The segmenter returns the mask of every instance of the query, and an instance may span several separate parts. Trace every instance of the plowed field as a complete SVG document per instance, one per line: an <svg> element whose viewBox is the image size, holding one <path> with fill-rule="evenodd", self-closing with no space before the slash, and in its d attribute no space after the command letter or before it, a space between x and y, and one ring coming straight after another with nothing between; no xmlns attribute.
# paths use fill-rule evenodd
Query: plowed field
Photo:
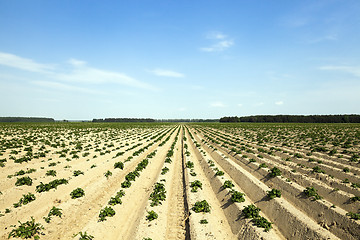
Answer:
<svg viewBox="0 0 360 240"><path fill-rule="evenodd" d="M1 149L0 164L0 240L21 235L20 225L39 223L38 228L33 235L45 239L235 239L360 239L360 182L359 155L360 127L356 125L327 125L245 124L241 125L211 124L68 124L5 124L0 126Z"/></svg>

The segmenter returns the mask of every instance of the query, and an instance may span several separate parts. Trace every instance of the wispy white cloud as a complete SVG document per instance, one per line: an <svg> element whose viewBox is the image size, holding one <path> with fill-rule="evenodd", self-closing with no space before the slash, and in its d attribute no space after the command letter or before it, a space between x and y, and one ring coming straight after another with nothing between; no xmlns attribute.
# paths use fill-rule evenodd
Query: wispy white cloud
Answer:
<svg viewBox="0 0 360 240"><path fill-rule="evenodd" d="M329 66L323 66L318 69L322 70L337 71L339 71L344 72L350 74L351 74L357 77L360 77L360 66L335 66L331 65Z"/></svg>
<svg viewBox="0 0 360 240"><path fill-rule="evenodd" d="M236 105L239 107L242 107L244 105L240 103Z"/></svg>
<svg viewBox="0 0 360 240"><path fill-rule="evenodd" d="M214 41L214 43L208 47L204 47L200 48L201 51L208 52L216 52L223 51L234 45L234 41L227 36L219 32L211 32L207 34L207 39Z"/></svg>
<svg viewBox="0 0 360 240"><path fill-rule="evenodd" d="M54 66L51 65L38 63L30 59L20 57L13 54L8 53L0 52L0 65L3 65L23 70L34 72L44 73L54 69Z"/></svg>
<svg viewBox="0 0 360 240"><path fill-rule="evenodd" d="M206 38L211 39L223 39L227 38L227 36L220 32L214 31L213 32L209 32L206 34Z"/></svg>
<svg viewBox="0 0 360 240"><path fill-rule="evenodd" d="M317 37L310 39L307 40L306 43L313 44L314 44L326 41L337 41L338 39L338 35L336 34L329 34L327 35L322 36L318 37Z"/></svg>
<svg viewBox="0 0 360 240"><path fill-rule="evenodd" d="M235 43L231 40L223 40L225 41L221 41L214 44L209 47L204 47L199 49L205 52L214 52L223 51L232 46Z"/></svg>
<svg viewBox="0 0 360 240"><path fill-rule="evenodd" d="M217 101L219 102L214 102L210 104L211 107L222 108L226 106L221 102Z"/></svg>
<svg viewBox="0 0 360 240"><path fill-rule="evenodd" d="M178 111L183 112L187 110L187 108L183 107L182 107L178 109Z"/></svg>
<svg viewBox="0 0 360 240"><path fill-rule="evenodd" d="M90 84L101 84L112 83L147 89L155 90L157 89L146 83L137 80L125 74L117 72L110 71L89 67L87 67L83 61L75 60L70 60L75 68L69 73L59 73L55 74L55 78L62 81L72 82L72 83L76 82Z"/></svg>
<svg viewBox="0 0 360 240"><path fill-rule="evenodd" d="M79 60L72 58L68 60L68 63L76 67L83 66L84 66L88 63L87 62Z"/></svg>
<svg viewBox="0 0 360 240"><path fill-rule="evenodd" d="M55 68L54 65L37 63L37 62L31 59L23 58L12 54L0 52L0 65L11 67L27 71L34 72L41 74L43 78L46 78L51 81L43 81L42 84L48 87L61 83L55 83L58 81L75 83L92 84L106 84L113 83L132 87L153 90L158 90L158 89L144 82L135 79L123 73L89 67L85 61L72 58L67 61L72 66L71 70L66 71ZM62 84L64 85L58 85L61 89L66 90L76 89L76 87L71 89L70 85Z"/></svg>
<svg viewBox="0 0 360 240"><path fill-rule="evenodd" d="M151 71L149 71L158 76L167 77L171 77L180 78L184 77L184 74L170 70L160 69L155 69Z"/></svg>
<svg viewBox="0 0 360 240"><path fill-rule="evenodd" d="M277 105L283 105L285 103L282 101L278 101L274 103Z"/></svg>
<svg viewBox="0 0 360 240"><path fill-rule="evenodd" d="M12 80L10 81L26 81L29 79L25 77L12 74L6 74L0 73L0 80L8 81Z"/></svg>
<svg viewBox="0 0 360 240"><path fill-rule="evenodd" d="M81 87L78 87L70 85L57 82L45 81L31 81L32 84L43 87L48 88L65 91L71 91L84 93L99 94L106 94L103 92L99 91Z"/></svg>

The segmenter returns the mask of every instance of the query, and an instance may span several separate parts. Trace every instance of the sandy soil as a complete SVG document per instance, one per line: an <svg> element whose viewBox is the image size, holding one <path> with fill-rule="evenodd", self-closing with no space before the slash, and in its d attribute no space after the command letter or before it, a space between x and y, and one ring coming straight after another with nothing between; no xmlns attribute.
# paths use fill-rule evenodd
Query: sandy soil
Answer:
<svg viewBox="0 0 360 240"><path fill-rule="evenodd" d="M351 173L346 173L341 169L349 165L343 158L334 158L317 154L312 157L318 161L322 161L322 168L331 174L332 178L322 173L315 174L310 171L314 164L305 158L295 158L290 153L295 154L297 150L293 147L283 147L283 151L267 154L280 146L272 143L258 145L249 131L245 138L240 131L224 131L187 125L165 125L151 128L100 128L78 129L65 128L53 129L1 129L0 135L9 146L2 149L0 159L6 159L5 166L0 168L0 239L6 239L11 230L21 222L29 221L31 217L44 226L43 234L39 239L79 239L73 235L80 232L90 234L96 239L281 239L360 239L360 223L346 215L349 211L357 212L360 207L359 202L349 202L350 197L360 194L358 189L341 182L345 176L352 182L360 182L358 166L350 165ZM272 223L272 228L266 233L263 228L255 226L251 220L244 217L242 210L251 203L262 209L260 215ZM99 212L109 205L109 200L122 190L126 193L121 198L122 203L112 206L116 215L107 217L105 221L99 221ZM167 198L158 206L152 206L149 197L156 183L164 183ZM68 183L45 192L36 192L36 185L64 178ZM134 172L144 159L148 159L148 164L131 183L130 188L125 188L121 185L129 173ZM324 199L313 201L304 195L303 190L309 186L314 186ZM210 213L196 213L192 208L195 203L206 199L210 206ZM16 208L12 205L18 202L23 195L29 193L35 194L36 200ZM62 218L53 216L48 224L44 219L54 205L62 210ZM243 202L235 203L230 200L234 190L246 194ZM282 198L268 199L266 195L273 188L280 189L282 193ZM28 175L32 180L32 185L14 186L18 179ZM269 169L275 166L282 170L282 176L268 178ZM71 198L70 193L77 188L82 188L85 192L85 196L75 199ZM20 159L31 151L31 162L15 163L13 159ZM190 184L198 179L202 184L202 188L195 192L191 190ZM155 211L159 216L150 222L147 218L149 211ZM228 189L222 187L227 179L235 185ZM165 161L173 144L173 152L170 163ZM115 162L124 162L124 169L114 168ZM299 153L305 156L309 151L305 148L299 148ZM20 170L28 171L30 168L36 171L19 175ZM50 169L56 171L56 176L47 175ZM188 161L195 165L191 168L185 166ZM78 176L74 176L74 170L82 171ZM104 177L107 171L111 172L112 176ZM168 168L167 173L161 174L163 168ZM223 175L216 176L217 171L223 171ZM264 168L259 167L261 163L266 164ZM293 161L282 160L291 157ZM240 152L235 154L234 149ZM249 162L251 158L256 161Z"/></svg>

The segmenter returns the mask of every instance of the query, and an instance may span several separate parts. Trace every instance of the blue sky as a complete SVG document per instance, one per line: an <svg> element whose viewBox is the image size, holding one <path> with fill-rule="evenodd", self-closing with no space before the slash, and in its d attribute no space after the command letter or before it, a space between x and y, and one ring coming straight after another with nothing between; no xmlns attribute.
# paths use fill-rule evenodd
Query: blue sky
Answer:
<svg viewBox="0 0 360 240"><path fill-rule="evenodd" d="M183 1L124 0L120 1L70 0L55 1L41 0L0 0L0 116L41 116L59 119L86 119L112 117L193 118L218 118L224 116L242 116L264 114L329 114L360 113L360 0L291 0L217 1L213 0Z"/></svg>

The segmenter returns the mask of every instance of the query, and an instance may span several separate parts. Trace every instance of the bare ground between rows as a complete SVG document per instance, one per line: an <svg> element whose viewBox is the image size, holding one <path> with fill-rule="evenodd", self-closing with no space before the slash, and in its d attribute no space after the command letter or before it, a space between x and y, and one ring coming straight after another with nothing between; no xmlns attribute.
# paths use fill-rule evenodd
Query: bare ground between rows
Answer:
<svg viewBox="0 0 360 240"><path fill-rule="evenodd" d="M185 168L187 192L187 199L189 207L192 208L196 202L205 200L209 203L210 207L210 212L205 213L201 212L197 213L190 209L189 221L190 227L190 239L236 239L236 235L231 231L231 228L216 196L216 194L212 189L210 183L207 179L199 163L197 158L193 152L192 154L192 149L188 149L190 150L190 156L187 156L184 158L185 162L190 161L194 163L193 173L194 171L197 175L193 177L190 173L189 168ZM202 189L197 192L190 192L190 182L196 181L194 180L199 180L202 184ZM205 224L200 224L200 220L205 220L209 223Z"/></svg>
<svg viewBox="0 0 360 240"><path fill-rule="evenodd" d="M254 148L255 152L260 153L256 150L261 147L269 150L271 147L280 148L289 153L299 153L304 156L315 159L316 161L320 161L323 163L320 165L325 167L326 173L334 176L339 179L343 179L348 178L353 182L359 181L359 178L355 175L360 175L359 163L349 162L350 161L339 158L332 157L326 154L316 152L312 152L308 150L295 148L291 148L284 146L280 146L270 143L266 143L266 146L261 145L261 146L248 140L244 138L240 140L243 141ZM304 161L306 157L302 158L297 158L293 157L289 154L276 151L274 154L279 157L284 159L290 157L295 163L302 164L306 166L311 168L316 166L316 163L312 163L308 161ZM351 173L346 173L342 170L346 167L348 167ZM224 133L222 130L220 133ZM309 157L308 154L312 154Z"/></svg>
<svg viewBox="0 0 360 240"><path fill-rule="evenodd" d="M63 164L58 164L54 167L43 169L38 169L35 173L30 175L33 181L32 186L25 186L27 185L16 187L14 186L17 178L24 177L22 176L12 178L4 187L8 186L7 190L3 191L4 188L1 189L3 194L0 200L0 209L11 208L12 203L16 202L24 193L31 192L35 192L35 187L41 182L46 183L59 178L64 178L69 180L74 179L73 174L73 170L80 170L84 172L84 175L91 174L93 179L95 175L101 176L104 173L99 173L98 169L100 169L106 165L111 165L108 160L112 160L112 156L114 153L110 154L106 154L97 158L93 158L87 161L82 157L78 159L69 162L64 159L61 159L64 164L67 164L72 167L64 169ZM49 170L56 170L56 176L45 176L45 172ZM82 179L87 179L87 176L80 175L80 176L76 178ZM135 148L130 152L125 155L131 153L142 147L140 146ZM95 169L91 169L91 165L95 165L100 168ZM92 155L97 152L92 151ZM115 161L119 158L113 160ZM28 174L23 176L28 176ZM2 187L5 185L1 185Z"/></svg>
<svg viewBox="0 0 360 240"><path fill-rule="evenodd" d="M337 158L329 156L326 154L324 154L316 152L312 152L307 150L295 148L291 148L283 146L279 146L272 144L267 144L266 149L270 150L271 147L274 147L283 149L289 153L294 153L292 154L298 153L309 158L313 158L313 159L322 161L324 165L332 166L333 167L338 169L343 170L343 168L348 167L352 173L356 173L358 175L360 174L359 165L359 163L351 162L347 159L347 160L341 158ZM282 158L291 157L289 154L279 152L275 152L275 156L276 155ZM265 146L260 146L256 144L246 141L249 145L251 145L255 147L263 147ZM297 160L296 158L292 158L292 159ZM302 159L297 159L300 160L304 160ZM306 162L308 161L304 161L302 162ZM310 154L312 155L307 155Z"/></svg>
<svg viewBox="0 0 360 240"><path fill-rule="evenodd" d="M347 178L352 182L356 182L356 183L360 181L360 177L359 177L355 174L358 173L358 169L347 165L345 165L338 163L335 164L333 160L318 159L324 163L320 165L322 169L328 174L340 180ZM296 158L284 153L275 152L274 154L279 157L282 158L291 158L294 163L300 164L309 168L312 168L319 165L316 163L310 162L305 160L301 158ZM267 158L270 158L275 161L280 161L277 159L275 159L271 156L265 153L260 153L257 149L264 146L260 146L256 144L249 142L248 140L242 139L244 141L248 143L249 145L253 147L253 151L257 154L263 155L265 154ZM345 173L343 170L346 166L352 168L350 169L354 171L354 173ZM312 172L310 171L312 170L306 170L299 167L295 167L300 171L306 173ZM290 152L296 153L300 153L296 150L292 149L290 150L286 148L282 147L282 148L286 149ZM300 151L300 152L304 154L304 153ZM330 164L329 166L327 165Z"/></svg>
<svg viewBox="0 0 360 240"><path fill-rule="evenodd" d="M262 169L254 170L247 165L242 163L228 154L225 150L218 146L218 149L229 158L229 160L225 159L215 151L211 152L212 155L224 169L228 169L229 173L231 172L233 168L230 163L231 160L234 163L247 171L270 187L273 187L282 190L283 196L295 206L305 213L319 224L330 231L334 234L343 239L356 239L359 235L358 231L360 230L358 223L345 216L345 211L338 208L332 209L330 203L323 201L310 201L309 199L305 199L300 186L295 183L287 183L279 177L272 178L268 178L268 172ZM241 178L234 171L233 175L233 179L239 178L238 181L246 183L246 180ZM257 196L253 196L260 203L264 201L263 197ZM212 151L209 147L207 151ZM251 190L250 192L247 194L251 194Z"/></svg>
<svg viewBox="0 0 360 240"><path fill-rule="evenodd" d="M74 233L78 232L88 220L99 212L100 208L119 187L121 179L129 172L150 152L156 148L158 144L155 144L150 148L132 161L125 165L125 169L114 174L107 180L103 175L106 171L113 168L113 163L92 169L95 172L90 176L82 176L74 178L74 181L70 181L69 184L59 186L58 189L38 194L42 197L22 207L20 212L15 212L15 215L9 215L11 219L7 219L2 224L8 225L17 224L17 220L25 221L30 219L31 215L38 221L42 216L46 216L48 212L53 205L60 207L63 211L63 217L60 219L55 218L49 225L40 220L45 227L45 235L41 239L70 239ZM72 200L69 195L70 191L77 187L82 187L85 191L85 195L83 198ZM1 237L5 239L5 234Z"/></svg>
<svg viewBox="0 0 360 240"><path fill-rule="evenodd" d="M166 199L160 205L152 207L150 205L150 199L147 203L146 210L141 218L139 225L137 226L135 239L141 240L147 237L154 239L169 239L176 240L185 239L185 215L183 189L182 174L181 141L180 143L181 134L174 148L174 155L169 159L173 159L171 163L164 162L162 168L166 167L170 170L167 173L159 175L156 181L164 184L166 191ZM152 210L158 214L158 218L150 222L146 218L147 212Z"/></svg>
<svg viewBox="0 0 360 240"><path fill-rule="evenodd" d="M310 162L304 158L299 158L293 157L287 154L276 152L274 154L281 159L291 158L291 161L297 164L300 164L310 169L317 166L321 166L319 167L327 173L325 174L331 175L336 178L340 180L345 180L343 179L348 178L350 182L356 182L356 183L360 182L360 178L358 175L360 172L358 168L350 165L346 164L337 163L336 161L312 156L310 157L317 161L321 161L321 163ZM274 159L275 158L265 153L261 153L255 148L261 146L255 146L254 153L264 155L268 158ZM307 170L300 167L296 166L296 169L304 173L309 173L313 170ZM344 172L344 168L348 167L350 171L349 173ZM291 150L295 153L300 153L296 150Z"/></svg>
<svg viewBox="0 0 360 240"><path fill-rule="evenodd" d="M329 156L329 155L325 153L315 152L312 154L324 159L331 160L340 161L346 164L348 160L338 159L339 158L335 159L333 156ZM311 152L307 147L297 145L296 148L297 151L300 151L306 154L306 153ZM281 146L275 143L271 142L267 142L266 144L275 147L279 147L293 151L292 150L289 146ZM221 130L220 132L221 132L233 135L233 136L238 135L236 136L241 135L241 133L234 131L236 132L225 131ZM337 146L332 146L333 148L338 150L339 151L349 150L349 149ZM345 156L350 159L350 153L341 153L341 155ZM353 147L353 150L357 150L358 152L358 148L357 147ZM357 165L354 163L349 163L352 165ZM243 136L243 140L245 139ZM336 155L335 153L334 157Z"/></svg>
<svg viewBox="0 0 360 240"><path fill-rule="evenodd" d="M223 186L225 179L225 177L215 176L215 170L211 168L208 164L208 160L213 160L211 156L207 152L204 157L195 146L191 140L191 149L190 153L195 156L200 167L202 171L205 176L205 181L209 183L213 192L217 199L225 216L233 234L238 239L285 239L275 225L270 232L266 232L252 224L250 219L245 219L242 215L242 210L245 205L251 203L247 200L243 203L233 203L231 200L231 195L230 190L224 189ZM238 189L242 188L235 183ZM226 180L232 180L229 176ZM219 166L220 170L222 168Z"/></svg>
<svg viewBox="0 0 360 240"><path fill-rule="evenodd" d="M240 161L255 170L260 171L258 163L262 163L266 164L270 168L274 166L278 167L282 170L283 176L294 181L298 184L305 187L312 186L316 188L321 196L328 200L333 204L343 209L348 211L357 212L360 207L360 203L351 201L350 199L353 195L349 194L351 193L355 195L359 195L359 190L354 188L350 188L343 183L337 179L330 178L330 177L324 174L316 173L312 173L301 168L295 167L299 172L294 173L290 170L293 170L295 164L291 162L285 162L278 159L274 157L267 155L263 158L259 158L256 154L251 153L247 153L247 156L256 160L256 163L251 163L246 159L241 157L235 153L235 154L231 151L226 151L223 149L224 154L226 154Z"/></svg>
<svg viewBox="0 0 360 240"><path fill-rule="evenodd" d="M0 174L0 185L4 187L3 179L6 179L7 176L13 174L16 170L25 169L25 167L29 169L34 168L38 170L37 172L31 174L31 176L39 177L37 176L40 172L44 172L47 170L39 168L44 164L46 168L47 163L41 162L47 160L52 157L53 161L48 161L51 162L55 162L55 158L56 159L64 161L66 157L70 157L68 154L65 158L60 158L59 159L59 154L55 152L59 151L59 148L56 148L47 146L46 150L50 152L46 154L46 157L40 157L37 159L33 159L30 161L23 164L19 163L15 163L10 160L9 159L10 153L6 153L1 157L9 160L6 162L6 166ZM90 137L86 136L83 138L77 140L80 142L84 141L87 142L92 141ZM89 153L93 154L97 153L94 151L94 147L93 145L91 149L90 147ZM78 159L72 159L72 163L78 162L82 159L80 158ZM16 157L21 157L24 155L20 153L17 155L13 155ZM36 145L32 147L34 147L35 148L34 152L36 152L36 148L40 148ZM65 143L69 144L71 141L70 141L66 139ZM101 146L97 146L100 148L104 147L104 145L99 145ZM68 145L64 148L69 147ZM143 134L147 134L146 132ZM156 134L156 131L155 133L152 134Z"/></svg>
<svg viewBox="0 0 360 240"><path fill-rule="evenodd" d="M65 161L65 158L59 158L58 153L52 153L51 156L54 160L43 162L48 157L44 158L35 159L25 164L11 163L10 168L11 170L8 169L9 165L1 173L3 177L0 181L1 190L3 194L1 195L0 202L0 210L4 209L9 206L5 205L16 201L25 193L30 192L34 192L35 186L42 182L48 182L55 179L59 178L59 177L68 179L72 177L72 170L82 170L86 174L89 169L90 171L90 166L94 164L101 166L101 164L106 164L107 158L112 158L110 157L116 153L112 152L109 153L105 153L105 155L95 158L86 158L89 159L85 161L86 157L81 157L77 159L72 159L69 161ZM17 178L23 177L24 176L28 176L32 178L33 182L32 186L26 186L14 187L15 182ZM33 168L36 169L36 172L16 177L15 176L10 179L4 176L6 176L13 174L17 171L23 169L24 171L25 165L27 169ZM46 171L55 169L56 173L56 177L49 176L45 176ZM93 147L88 151L91 156L98 154ZM48 163L56 163L60 161L62 161L54 167L48 167ZM66 164L72 168L65 168L64 165ZM135 151L138 147L132 150ZM58 150L57 148L52 150ZM18 169L13 169L15 167ZM43 167L44 169L39 168Z"/></svg>
<svg viewBox="0 0 360 240"><path fill-rule="evenodd" d="M146 204L152 189L151 188L160 173L166 153L170 146L172 140L173 141L174 136L172 136L168 142L163 146L159 148L155 156L149 160L149 164L141 173L139 177L132 183L131 187L127 189L123 189L125 191L125 195L122 199L122 204L113 207L116 213L113 217L109 217L105 222L98 222L98 214L101 208L107 206L106 201L101 205L96 214L93 215L91 219L89 219L83 227L82 230L87 232L95 237L95 239L134 239L136 234L136 229L144 213ZM122 180L117 183L117 191L123 188L119 187ZM110 195L107 199L107 202L110 198Z"/></svg>

